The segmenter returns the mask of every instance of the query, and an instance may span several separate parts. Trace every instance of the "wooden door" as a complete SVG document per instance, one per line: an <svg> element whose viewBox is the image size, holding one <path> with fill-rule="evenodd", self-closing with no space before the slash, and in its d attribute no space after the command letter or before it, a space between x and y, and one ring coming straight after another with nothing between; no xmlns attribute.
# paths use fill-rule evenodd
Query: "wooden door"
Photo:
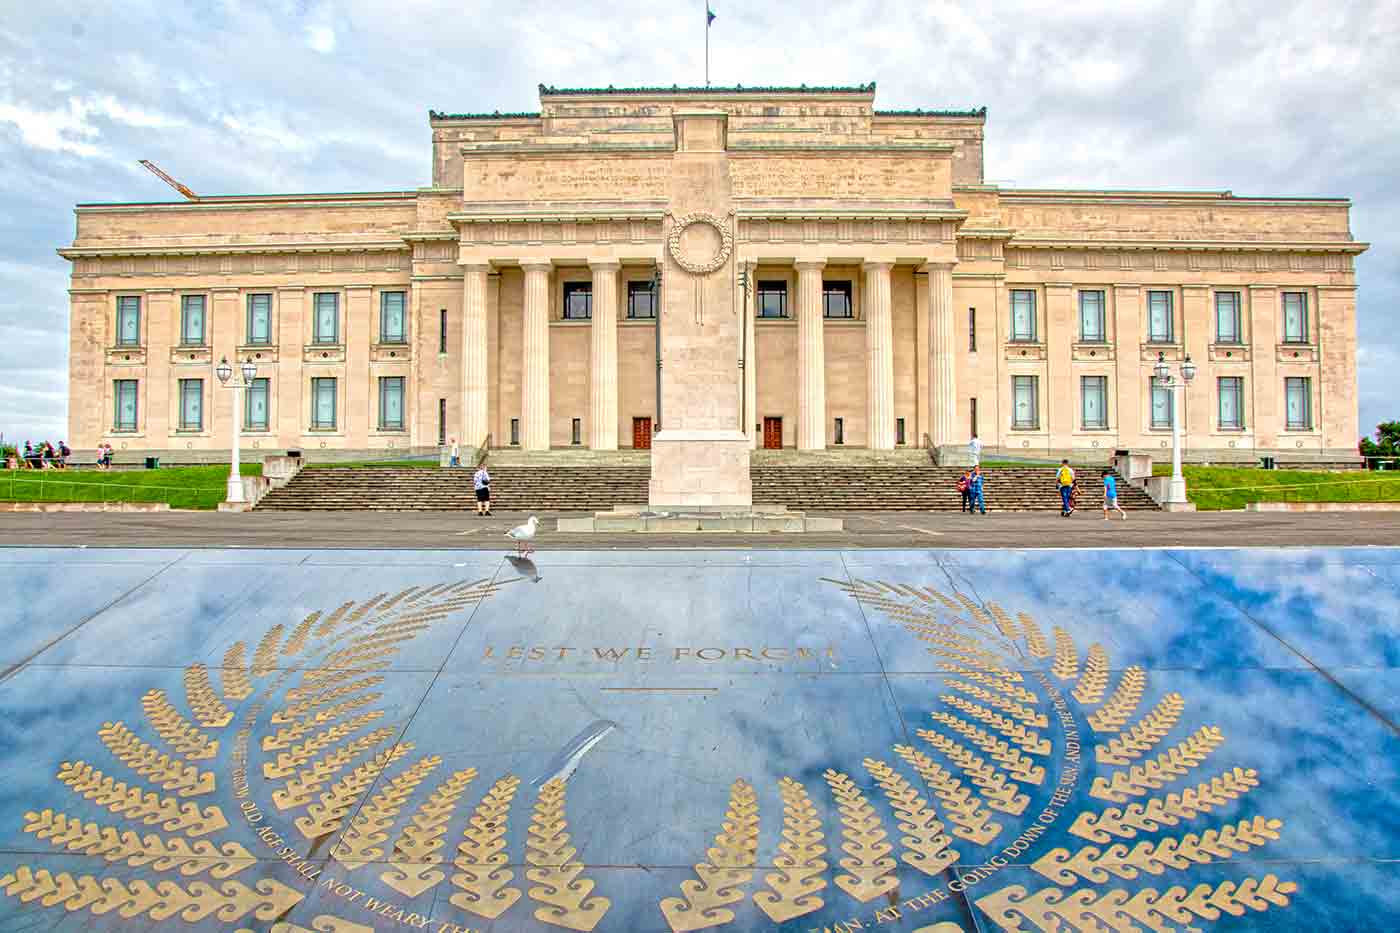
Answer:
<svg viewBox="0 0 1400 933"><path fill-rule="evenodd" d="M633 417L633 449L651 449L652 419L648 417Z"/></svg>
<svg viewBox="0 0 1400 933"><path fill-rule="evenodd" d="M782 449L782 417L764 417L763 422L763 449Z"/></svg>

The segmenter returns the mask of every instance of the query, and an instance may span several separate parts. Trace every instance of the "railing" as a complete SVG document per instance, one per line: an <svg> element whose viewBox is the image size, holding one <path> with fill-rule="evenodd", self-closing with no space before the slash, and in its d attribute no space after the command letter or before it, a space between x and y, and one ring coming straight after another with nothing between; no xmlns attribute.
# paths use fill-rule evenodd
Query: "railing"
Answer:
<svg viewBox="0 0 1400 933"><path fill-rule="evenodd" d="M923 446L927 453L932 464L937 465L936 451L931 441L930 435L925 432L922 436L922 440Z"/></svg>

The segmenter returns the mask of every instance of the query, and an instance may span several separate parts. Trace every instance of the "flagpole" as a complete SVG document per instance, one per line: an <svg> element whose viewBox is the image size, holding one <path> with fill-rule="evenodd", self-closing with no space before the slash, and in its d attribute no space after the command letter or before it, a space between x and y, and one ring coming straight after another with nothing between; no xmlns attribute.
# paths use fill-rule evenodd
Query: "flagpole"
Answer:
<svg viewBox="0 0 1400 933"><path fill-rule="evenodd" d="M705 85L708 89L710 85L709 72L709 43L710 13L707 0L705 4L705 15L706 19L705 30Z"/></svg>

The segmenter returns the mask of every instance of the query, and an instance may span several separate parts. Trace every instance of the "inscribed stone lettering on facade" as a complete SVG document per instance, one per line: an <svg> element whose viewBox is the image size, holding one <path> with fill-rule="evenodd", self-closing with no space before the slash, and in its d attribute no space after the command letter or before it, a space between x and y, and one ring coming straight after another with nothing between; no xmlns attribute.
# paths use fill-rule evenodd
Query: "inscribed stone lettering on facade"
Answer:
<svg viewBox="0 0 1400 933"><path fill-rule="evenodd" d="M736 466L735 446L955 447L978 435L985 450L1105 460L1116 448L1161 453L1179 417L1189 459L1330 462L1354 460L1357 425L1354 257L1367 247L1352 238L1347 199L1243 198L1230 193L1016 189L986 183L983 172L984 111L880 111L874 88L541 89L538 114L431 114L432 184L415 190L348 194L218 196L183 203L79 204L75 242L59 252L72 262L69 438L81 450L105 440L124 452L224 450L236 416L251 448L337 453L430 450L448 439L533 449L654 445L653 498L685 493ZM236 414L214 384L220 358L255 360L260 379ZM1150 376L1159 355L1200 367L1179 412ZM666 473L666 439L700 440L711 446L686 478Z"/></svg>

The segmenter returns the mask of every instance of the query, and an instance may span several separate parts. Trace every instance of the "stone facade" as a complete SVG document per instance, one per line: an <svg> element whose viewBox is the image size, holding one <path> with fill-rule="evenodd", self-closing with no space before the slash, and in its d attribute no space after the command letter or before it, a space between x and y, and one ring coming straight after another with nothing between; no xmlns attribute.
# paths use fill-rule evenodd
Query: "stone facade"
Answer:
<svg viewBox="0 0 1400 933"><path fill-rule="evenodd" d="M213 369L220 359L253 359L266 382L257 411L245 412L244 450L304 450L311 458L423 451L452 436L465 445L626 448L664 425L669 404L712 428L801 449L965 444L975 430L988 452L1103 460L1119 448L1162 455L1170 440L1168 410L1149 376L1158 355L1199 365L1181 414L1188 460L1353 461L1357 436L1354 257L1366 249L1349 232L1349 200L1234 197L1231 193L1009 189L983 182L984 111L876 111L874 85L851 88L565 90L542 87L538 114L432 114L432 185L393 193L207 197L191 203L79 204L72 260L69 444L82 451L106 440L128 456L156 450L175 460L214 457L229 448L234 393L219 389ZM722 204L733 257L702 292L740 317L728 331L738 343L731 369L695 371L683 330L657 332L653 309L669 308L666 242L678 215L698 204ZM706 192L704 177L681 178L686 144L723 146L725 192ZM760 286L771 310L782 304L783 317L760 317ZM677 115L701 109L723 118L688 122Z"/></svg>

